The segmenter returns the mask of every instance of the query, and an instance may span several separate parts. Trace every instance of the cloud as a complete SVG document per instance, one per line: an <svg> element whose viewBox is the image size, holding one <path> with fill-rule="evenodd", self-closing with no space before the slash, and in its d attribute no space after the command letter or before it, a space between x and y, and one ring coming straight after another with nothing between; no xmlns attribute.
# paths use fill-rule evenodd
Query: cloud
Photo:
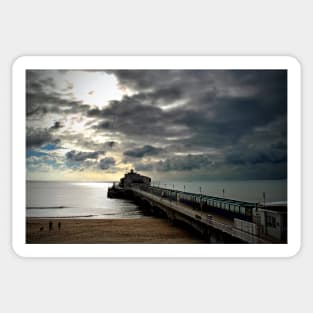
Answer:
<svg viewBox="0 0 313 313"><path fill-rule="evenodd" d="M64 114L75 113L83 112L89 109L89 105L84 104L82 101L75 100L69 98L64 95L54 92L49 93L43 92L42 93L38 92L37 93L27 92L26 97L26 115L29 116L38 115L42 115L50 113L60 113Z"/></svg>
<svg viewBox="0 0 313 313"><path fill-rule="evenodd" d="M210 160L210 156L206 155L190 155L190 154L186 156L180 156L167 159L163 161L159 161L156 165L156 170L161 171L190 171L196 169L206 169L213 165L214 163Z"/></svg>
<svg viewBox="0 0 313 313"><path fill-rule="evenodd" d="M154 164L150 163L144 163L140 162L142 163L136 163L135 162L134 167L136 171L152 171L154 168Z"/></svg>
<svg viewBox="0 0 313 313"><path fill-rule="evenodd" d="M89 152L83 151L71 150L65 154L65 160L64 165L66 169L70 169L73 171L79 171L81 172L87 170L87 169L92 171L97 170L97 169L99 165L99 157L106 153L103 151L93 151Z"/></svg>
<svg viewBox="0 0 313 313"><path fill-rule="evenodd" d="M50 133L48 129L37 129L29 128L28 130L27 128L26 143L27 147L39 147L45 144L56 144L60 142L60 139L56 138Z"/></svg>
<svg viewBox="0 0 313 313"><path fill-rule="evenodd" d="M286 112L287 105L286 96L286 71L186 71L125 71L114 71L121 84L127 84L138 91L132 96L126 96L120 101L112 101L109 107L102 110L96 109L88 111L88 116L97 117L100 121L96 127L100 131L106 132L110 131L124 134L136 140L140 137L145 137L149 140L158 139L159 143L164 143L169 138L190 137L184 143L195 146L207 147L212 146L216 147L237 142L245 135L252 132L255 127L265 125L276 119ZM169 110L163 109L181 100L183 105L174 106Z"/></svg>
<svg viewBox="0 0 313 313"><path fill-rule="evenodd" d="M67 88L62 90L58 90L55 85L53 77L57 71L28 70L26 72L26 113L27 117L38 116L42 116L49 113L61 113L63 114L83 112L89 109L89 105L84 104L82 100L77 100L68 91L72 89L69 82ZM50 74L50 78L46 76Z"/></svg>
<svg viewBox="0 0 313 313"><path fill-rule="evenodd" d="M66 155L65 154L67 160L77 162L81 162L86 160L87 159L97 159L99 155L104 154L104 151L85 152L72 150L72 151L67 152Z"/></svg>
<svg viewBox="0 0 313 313"><path fill-rule="evenodd" d="M154 147L150 145L145 145L145 146L138 148L137 148L130 150L126 150L124 153L125 156L137 158L141 158L145 156L152 156L160 154L163 150L164 149Z"/></svg>
<svg viewBox="0 0 313 313"><path fill-rule="evenodd" d="M100 169L105 170L109 169L110 168L116 164L115 160L113 160L115 159L111 157L108 157L101 159L99 165Z"/></svg>
<svg viewBox="0 0 313 313"><path fill-rule="evenodd" d="M49 143L41 147L42 150L53 151L53 150L62 149L62 147L57 146L59 145Z"/></svg>
<svg viewBox="0 0 313 313"><path fill-rule="evenodd" d="M109 106L101 110L97 109L93 109L89 110L87 116L92 117L98 117L99 122L95 127L95 129L101 132L111 131L126 134L132 136L155 135L157 133L160 135L167 133L167 127L164 129L164 120L165 116L160 108L147 106L130 97L125 97L120 101L111 101Z"/></svg>
<svg viewBox="0 0 313 313"><path fill-rule="evenodd" d="M155 142L158 146L165 147L175 153L174 146L179 151L200 153L201 157L169 157L158 162L153 168L159 171L191 171L210 166L212 162L226 173L229 167L228 174L232 175L232 166L265 165L269 168L276 164L287 164L287 149L278 151L275 147L278 143L285 147L287 142L287 71L281 70L186 71L149 71L144 70L132 71L122 70L112 72L117 76L120 83L136 91L133 96L124 97L121 101L113 102L107 110L97 112L97 116L103 120L98 124L98 131L114 131L123 134L135 142ZM220 155L224 155L223 162L219 156L214 162L214 156L209 158L204 154L208 149L215 150ZM284 177L287 173L283 165L279 170L273 170L271 178ZM125 151L124 155L138 156L143 157L141 150L131 149ZM261 170L255 169L255 178L262 176ZM253 177L251 169L247 175Z"/></svg>
<svg viewBox="0 0 313 313"><path fill-rule="evenodd" d="M27 149L26 152L26 158L29 159L33 157L39 158L43 156L45 156L48 154L44 152L38 151L31 149Z"/></svg>
<svg viewBox="0 0 313 313"><path fill-rule="evenodd" d="M233 153L229 155L228 155L226 159L227 163L238 165L253 165L267 163L273 164L280 163L286 163L287 161L287 156L284 150L279 152L275 151L262 151L254 152L256 151L252 152L238 153Z"/></svg>
<svg viewBox="0 0 313 313"><path fill-rule="evenodd" d="M238 146L227 152L225 158L225 162L229 164L236 165L249 165L266 164L270 164L274 165L276 164L283 163L287 164L287 147L285 143L281 142L277 142L269 145L253 145L249 147Z"/></svg>
<svg viewBox="0 0 313 313"><path fill-rule="evenodd" d="M51 126L50 130L56 130L61 128L64 127L60 121L56 121L52 127Z"/></svg>
<svg viewBox="0 0 313 313"><path fill-rule="evenodd" d="M70 166L80 162L79 167L87 166L101 168L98 155L94 158L85 158L87 154L103 151L112 151L115 160L119 160L142 171L151 171L165 175L172 172L179 177L180 172L209 177L249 177L254 179L267 177L278 178L287 177L287 72L283 70L115 70L105 71L115 76L122 90L126 91L123 97L119 100L110 101L101 109L73 97L71 89L58 90L53 79L54 71L27 71L27 127L32 130L27 132L27 147L56 146L61 141L63 147L69 146L71 150L69 156L62 154ZM86 86L89 93L99 93L92 87ZM102 161L102 167L106 167L109 161ZM75 128L75 123L79 123L80 127ZM56 121L51 127L51 120Z"/></svg>
<svg viewBox="0 0 313 313"><path fill-rule="evenodd" d="M26 161L27 171L34 172L49 172L57 170L62 166L57 156L42 152L37 150L27 149L27 157Z"/></svg>

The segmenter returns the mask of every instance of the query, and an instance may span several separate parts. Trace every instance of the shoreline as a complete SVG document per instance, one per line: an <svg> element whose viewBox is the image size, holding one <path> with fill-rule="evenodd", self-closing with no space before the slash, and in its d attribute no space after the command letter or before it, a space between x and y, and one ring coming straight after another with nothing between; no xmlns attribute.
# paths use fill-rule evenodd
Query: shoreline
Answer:
<svg viewBox="0 0 313 313"><path fill-rule="evenodd" d="M169 224L167 220L158 218L150 217L121 219L61 218L54 218L28 217L26 220L26 243L29 244L122 244L126 243L131 244L195 244L206 243L198 234L180 227ZM49 222L52 221L52 226L49 230ZM57 224L61 222L60 229Z"/></svg>

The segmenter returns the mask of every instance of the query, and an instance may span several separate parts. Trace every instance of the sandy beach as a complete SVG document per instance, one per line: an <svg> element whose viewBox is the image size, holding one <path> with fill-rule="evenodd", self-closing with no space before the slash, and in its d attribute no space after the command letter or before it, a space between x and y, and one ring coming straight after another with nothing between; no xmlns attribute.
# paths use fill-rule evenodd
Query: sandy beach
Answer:
<svg viewBox="0 0 313 313"><path fill-rule="evenodd" d="M167 219L150 218L128 219L57 219L31 218L27 218L26 227L26 243L63 244L93 244L142 243L157 244L165 243L172 244L204 243L206 242L197 235L180 227L174 226L168 223ZM51 231L49 229L49 220L53 223ZM62 223L60 229L58 227L58 222Z"/></svg>

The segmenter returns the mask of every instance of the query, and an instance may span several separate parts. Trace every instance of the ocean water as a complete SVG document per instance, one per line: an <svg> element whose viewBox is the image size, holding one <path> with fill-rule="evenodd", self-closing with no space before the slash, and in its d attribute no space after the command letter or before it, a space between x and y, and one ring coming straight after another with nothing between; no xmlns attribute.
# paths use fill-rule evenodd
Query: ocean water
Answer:
<svg viewBox="0 0 313 313"><path fill-rule="evenodd" d="M107 190L113 183L93 182L50 182L28 181L26 187L26 203L27 209L25 214L29 217L34 217L55 218L59 217L70 218L105 218L109 219L122 218L140 218L145 214L135 204L127 200L107 198ZM266 198L266 202L274 202L287 201L287 182L284 180L262 180L260 181L225 181L203 182L155 182L151 183L161 187L172 188L183 191L199 193L201 187L201 193L214 196L222 197L224 188L224 197L244 201L259 202L263 202L263 192L265 192Z"/></svg>
<svg viewBox="0 0 313 313"><path fill-rule="evenodd" d="M174 184L174 189L177 190L195 193L200 193L200 189L202 194L219 197L223 197L231 199L251 202L256 203L260 202L263 203L263 191L265 194L265 199L266 203L279 202L287 202L287 180L249 180L241 181L238 180L234 181L225 181L193 182L152 182L152 185L169 188L172 189Z"/></svg>
<svg viewBox="0 0 313 313"><path fill-rule="evenodd" d="M107 190L111 183L90 182L42 182L28 181L26 187L26 203L27 209L26 213L27 217L37 217L52 218L56 217L73 218L105 218L109 219L122 218L139 218L143 216L143 212L133 203L130 201L119 199L107 199Z"/></svg>

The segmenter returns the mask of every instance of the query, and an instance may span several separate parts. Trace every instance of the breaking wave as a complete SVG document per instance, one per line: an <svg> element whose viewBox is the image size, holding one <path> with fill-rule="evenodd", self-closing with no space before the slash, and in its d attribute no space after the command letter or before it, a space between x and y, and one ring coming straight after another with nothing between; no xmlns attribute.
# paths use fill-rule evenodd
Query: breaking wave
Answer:
<svg viewBox="0 0 313 313"><path fill-rule="evenodd" d="M48 209L62 209L71 208L67 206L48 206L46 207L26 207L26 209L43 209L41 210Z"/></svg>

